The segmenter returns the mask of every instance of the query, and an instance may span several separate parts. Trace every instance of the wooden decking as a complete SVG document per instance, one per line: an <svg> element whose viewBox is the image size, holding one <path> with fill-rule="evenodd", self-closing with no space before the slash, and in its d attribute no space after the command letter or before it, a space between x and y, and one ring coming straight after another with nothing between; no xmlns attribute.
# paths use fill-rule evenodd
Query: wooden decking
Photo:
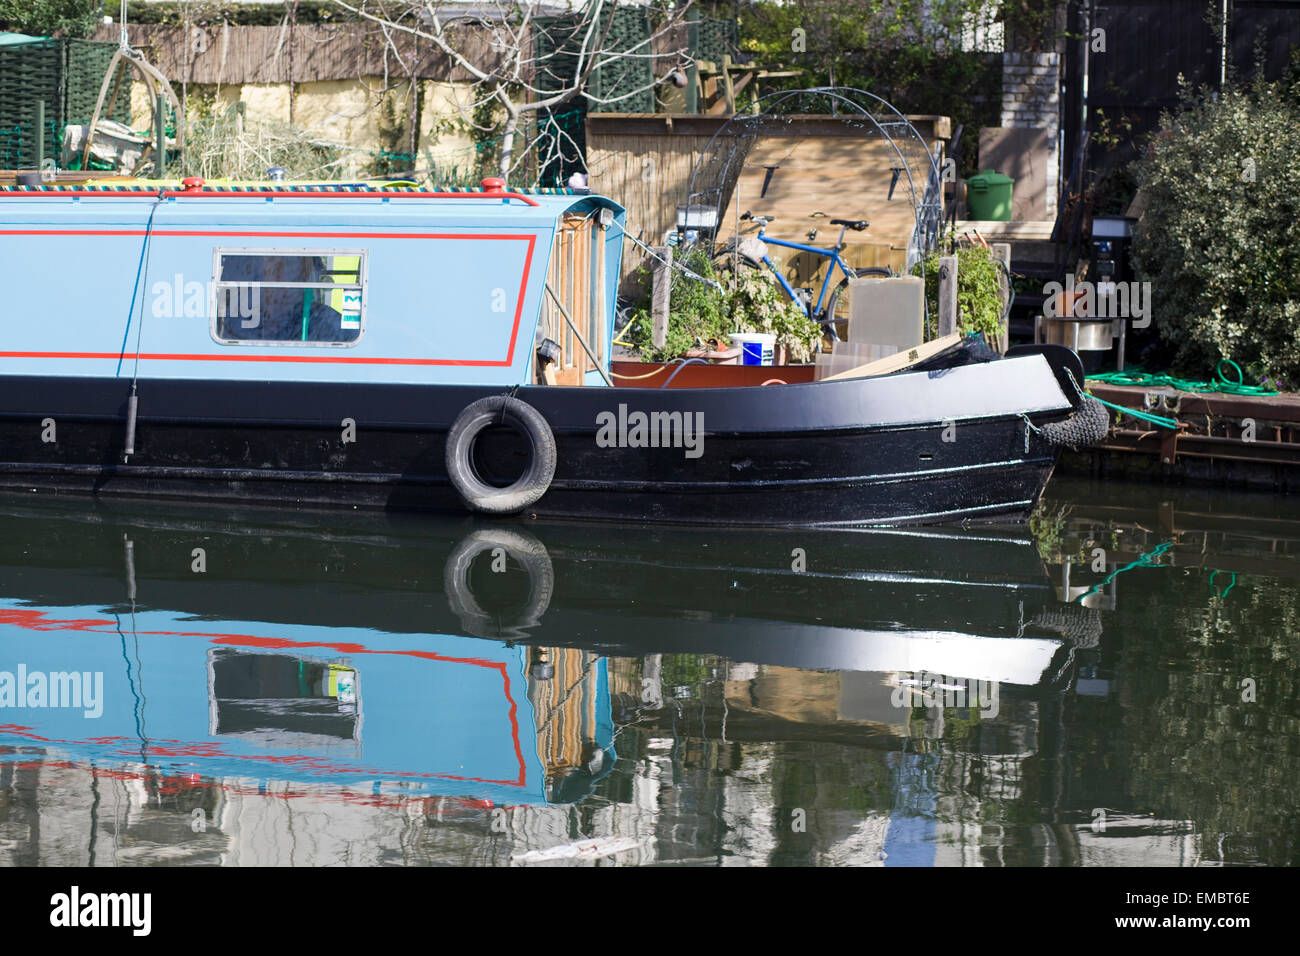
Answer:
<svg viewBox="0 0 1300 956"><path fill-rule="evenodd" d="M1191 480L1291 492L1300 491L1300 395L1252 396L1181 391L1176 389L1113 385L1091 382L1088 389L1100 399L1176 420L1184 426L1175 431L1126 416L1113 425L1105 441L1088 451L1095 474ZM1152 395L1155 406L1149 407L1147 395Z"/></svg>

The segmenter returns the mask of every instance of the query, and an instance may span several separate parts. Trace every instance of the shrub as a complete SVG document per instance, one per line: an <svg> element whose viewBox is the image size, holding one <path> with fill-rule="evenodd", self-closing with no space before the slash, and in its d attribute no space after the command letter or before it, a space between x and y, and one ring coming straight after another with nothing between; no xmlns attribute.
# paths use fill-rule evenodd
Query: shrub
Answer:
<svg viewBox="0 0 1300 956"><path fill-rule="evenodd" d="M678 274L672 286L669 304L669 321L664 348L656 349L651 345L652 319L650 311L650 268L646 266L637 271L636 284L647 292L633 304L633 318L626 336L641 352L645 361L663 361L677 357L700 343L707 345L712 341L722 348L728 347L728 334L740 332L758 332L776 334L778 343L787 349L791 361L808 362L822 334L820 326L806 317L802 309L790 300L766 270L742 268L737 272L717 269L704 252L698 248L687 255L681 265L700 276L718 283L719 287Z"/></svg>
<svg viewBox="0 0 1300 956"><path fill-rule="evenodd" d="M731 324L729 331L776 334L777 344L786 348L789 362L809 362L823 337L821 326L809 319L801 307L795 304L777 283L769 271L742 267L736 272L724 271L722 281L726 294L727 309Z"/></svg>
<svg viewBox="0 0 1300 956"><path fill-rule="evenodd" d="M1178 370L1208 378L1220 357L1232 359L1256 377L1277 378L1290 387L1300 386L1300 166L1300 110L1294 88L1260 82L1216 94L1185 91L1182 111L1164 117L1136 171L1146 206L1135 232L1134 260L1140 278L1152 282L1153 315L1162 340Z"/></svg>
<svg viewBox="0 0 1300 956"><path fill-rule="evenodd" d="M340 178L345 149L315 138L305 129L272 119L243 117L237 106L226 107L210 98L191 94L189 106L183 174L213 180L264 180L270 167L284 167L287 180L331 180Z"/></svg>
<svg viewBox="0 0 1300 956"><path fill-rule="evenodd" d="M990 251L982 246L958 246L954 254L958 261L958 331L964 335L973 332L983 333L990 340L1001 332L1001 319L1006 303L1001 267ZM928 304L926 336L931 339L936 335L938 304L939 266L940 251L931 251L924 259L925 296ZM912 275L922 275L922 263L918 263L912 270Z"/></svg>
<svg viewBox="0 0 1300 956"><path fill-rule="evenodd" d="M0 31L9 31L37 36L86 37L93 31L101 16L101 0L0 0Z"/></svg>
<svg viewBox="0 0 1300 956"><path fill-rule="evenodd" d="M707 343L712 339L725 343L728 329L724 293L707 283L679 276L672 286L669 303L669 320L664 346L658 350L652 346L651 271L649 264L639 269L636 278L638 285L647 292L634 303L632 322L626 336L641 352L645 361L664 361L681 355L699 342ZM713 265L701 250L686 256L682 265L706 279L716 279Z"/></svg>
<svg viewBox="0 0 1300 956"><path fill-rule="evenodd" d="M976 168L980 126L998 126L1002 79L1000 54L965 52L960 48L961 34L975 22L986 22L990 6L980 0L901 0L890 3L847 4L832 0L756 0L738 5L742 51L753 55L763 67L802 71L798 76L765 80L763 91L829 86L857 88L878 95L906 114L942 114L965 126L957 162L962 170ZM795 50L792 42L795 30L804 30L804 51ZM718 7L717 16L732 16L732 4ZM743 109L753 85L741 98ZM1044 0L1030 0L1029 5L1044 5Z"/></svg>

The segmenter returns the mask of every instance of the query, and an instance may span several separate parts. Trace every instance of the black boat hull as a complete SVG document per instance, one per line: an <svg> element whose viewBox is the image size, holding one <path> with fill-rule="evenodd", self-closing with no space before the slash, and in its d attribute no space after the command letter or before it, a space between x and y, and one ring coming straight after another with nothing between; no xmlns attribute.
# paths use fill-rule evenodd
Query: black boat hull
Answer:
<svg viewBox="0 0 1300 956"><path fill-rule="evenodd" d="M1058 451L1029 427L1064 418L1072 410L1041 356L881 379L780 387L681 390L522 387L513 394L543 414L556 439L558 465L549 489L527 514L620 521L711 522L760 526L897 524L1024 518L1050 477ZM140 380L133 456L124 455L130 382L122 379L7 377L0 380L0 487L5 489L464 512L465 506L450 483L445 462L447 432L467 404L502 390L462 386L347 385L197 380ZM645 436L600 444L600 415L634 420L637 413L694 416L703 426L698 449L663 440L668 447L645 447ZM528 449L501 437L484 442L504 475ZM990 387L1000 366L1029 374L1009 377L1004 395Z"/></svg>
<svg viewBox="0 0 1300 956"><path fill-rule="evenodd" d="M998 657L1009 675L1026 651L1041 668L1041 640L1055 637L1033 623L1040 610L1059 608L1033 541L1010 529L762 529L644 526L634 530L577 521L499 521L309 512L287 515L269 509L112 501L87 509L70 502L31 502L0 495L0 598L30 607L129 609L128 597L142 608L182 611L197 621L250 620L320 628L363 628L394 634L442 633L543 646L571 646L624 657L663 653L714 654L742 661L809 668L896 670L934 654L952 665L947 673L976 676L953 668L984 653ZM206 573L193 574L191 554L198 541L206 551ZM510 557L504 574L489 571L498 548ZM795 567L791 552L800 548L805 562Z"/></svg>

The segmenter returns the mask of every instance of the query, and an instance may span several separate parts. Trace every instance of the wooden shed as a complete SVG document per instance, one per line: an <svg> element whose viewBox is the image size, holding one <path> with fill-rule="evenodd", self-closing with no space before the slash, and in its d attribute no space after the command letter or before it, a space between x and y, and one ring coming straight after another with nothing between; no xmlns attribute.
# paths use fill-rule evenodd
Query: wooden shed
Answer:
<svg viewBox="0 0 1300 956"><path fill-rule="evenodd" d="M902 270L915 219L905 175L895 182L893 170L900 166L899 154L884 139L865 128L860 116L803 115L789 117L780 129L757 138L749 148L720 216L719 237L735 233L739 215L747 210L776 218L768 234L796 241L807 241L810 230L819 230L815 244L832 244L839 232L827 224L830 218L865 219L873 223L867 232L846 235L845 259L853 266L889 265ZM592 190L617 197L627 210L632 233L648 243L656 243L676 225L677 207L685 204L695 166L730 117L657 114L592 114L587 119L588 163ZM930 150L950 136L950 120L942 116L908 116ZM826 260L800 253L782 261L790 280L806 285L817 277ZM920 196L927 172L912 157L911 173ZM624 276L638 267L641 257L633 255L624 259Z"/></svg>

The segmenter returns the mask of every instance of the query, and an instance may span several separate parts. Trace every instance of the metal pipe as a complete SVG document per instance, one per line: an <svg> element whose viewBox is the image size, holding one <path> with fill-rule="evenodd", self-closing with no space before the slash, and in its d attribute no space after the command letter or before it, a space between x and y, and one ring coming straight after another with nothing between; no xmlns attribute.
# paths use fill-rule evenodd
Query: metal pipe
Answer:
<svg viewBox="0 0 1300 956"><path fill-rule="evenodd" d="M128 401L126 431L124 451L124 461L135 453L134 447L136 431L138 399L134 383Z"/></svg>
<svg viewBox="0 0 1300 956"><path fill-rule="evenodd" d="M133 541L124 533L123 537L126 568L128 597L130 601L134 603L137 594L135 572L134 549Z"/></svg>
<svg viewBox="0 0 1300 956"><path fill-rule="evenodd" d="M155 162L155 178L160 179L165 178L166 172L165 110L166 98L161 94L156 97L155 136L157 158Z"/></svg>
<svg viewBox="0 0 1300 956"><path fill-rule="evenodd" d="M38 99L35 105L35 122L36 132L35 155L35 168L39 171L42 167L44 159L44 136L45 114L45 101Z"/></svg>

